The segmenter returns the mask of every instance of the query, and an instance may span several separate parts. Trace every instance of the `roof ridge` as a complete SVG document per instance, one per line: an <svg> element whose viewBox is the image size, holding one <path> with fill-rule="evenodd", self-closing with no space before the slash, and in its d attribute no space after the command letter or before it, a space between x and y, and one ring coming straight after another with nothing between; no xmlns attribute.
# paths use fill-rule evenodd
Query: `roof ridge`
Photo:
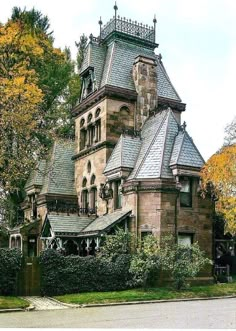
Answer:
<svg viewBox="0 0 236 331"><path fill-rule="evenodd" d="M134 178L136 177L145 160L146 160L147 155L148 155L150 150L153 145L157 135L158 135L166 118L167 114L166 110L162 111L166 113L159 126L158 129L154 135L154 136L147 149L140 164L133 177Z"/></svg>
<svg viewBox="0 0 236 331"><path fill-rule="evenodd" d="M202 156L195 144L193 140L190 136L187 131L183 132L186 133L187 138L190 140L193 146L196 150L201 158L204 164L205 162L205 161Z"/></svg>
<svg viewBox="0 0 236 331"><path fill-rule="evenodd" d="M167 120L165 132L164 141L162 148L161 166L160 171L160 178L162 173L163 167L163 162L165 150L166 143L167 137L168 126L170 119L171 114L172 116L172 111L171 109L167 109Z"/></svg>
<svg viewBox="0 0 236 331"><path fill-rule="evenodd" d="M107 74L106 77L104 86L105 85L109 82L108 81L110 74L111 69L111 65L113 61L114 51L115 46L115 42L113 41L112 47L111 51L110 58L108 66Z"/></svg>
<svg viewBox="0 0 236 331"><path fill-rule="evenodd" d="M166 78L169 82L171 86L176 94L180 101L181 103L182 101L182 100L179 95L171 81L169 76L166 70L162 61L158 55L156 55L157 59L158 63L159 61L160 66L163 71L163 72L166 77Z"/></svg>
<svg viewBox="0 0 236 331"><path fill-rule="evenodd" d="M123 162L123 153L124 155L123 151L124 139L124 137L122 133L120 139L121 137L121 152L119 158L120 156L120 162L122 168Z"/></svg>
<svg viewBox="0 0 236 331"><path fill-rule="evenodd" d="M184 131L179 131L177 135L176 138L179 134L180 133L182 133L182 136L180 148L176 159L176 163L178 163L181 153L181 152L183 148L184 140L186 131L182 132Z"/></svg>

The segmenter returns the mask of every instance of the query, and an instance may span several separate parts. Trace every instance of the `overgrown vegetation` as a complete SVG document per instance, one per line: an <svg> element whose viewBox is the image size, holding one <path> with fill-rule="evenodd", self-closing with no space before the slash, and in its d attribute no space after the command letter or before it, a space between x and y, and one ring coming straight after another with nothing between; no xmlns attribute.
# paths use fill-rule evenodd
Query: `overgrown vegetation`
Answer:
<svg viewBox="0 0 236 331"><path fill-rule="evenodd" d="M21 262L22 258L21 251L18 249L9 249L1 248L0 251L0 295L13 295L16 293L17 285L17 275L21 267Z"/></svg>
<svg viewBox="0 0 236 331"><path fill-rule="evenodd" d="M146 289L154 277L156 280L161 269L169 272L170 277L174 278L174 286L179 290L187 286L186 279L194 277L209 260L204 257L197 243L189 247L179 246L167 241L160 246L158 240L152 235L146 236L137 249L134 251L133 237L119 228L114 235L107 236L99 254L95 257L63 256L54 250L49 249L41 253L40 259L40 263L42 267L42 295L56 295L80 292L122 290L133 287L142 286Z"/></svg>

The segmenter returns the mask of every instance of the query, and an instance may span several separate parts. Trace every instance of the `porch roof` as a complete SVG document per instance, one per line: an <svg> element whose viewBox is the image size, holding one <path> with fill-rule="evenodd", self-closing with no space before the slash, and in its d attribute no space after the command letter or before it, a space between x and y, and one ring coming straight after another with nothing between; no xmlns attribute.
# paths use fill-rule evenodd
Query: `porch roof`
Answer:
<svg viewBox="0 0 236 331"><path fill-rule="evenodd" d="M122 211L124 210L119 210L112 213L101 216L97 218L92 222L85 228L81 231L80 236L84 235L88 233L99 233L99 232L108 230L116 224L120 222L124 219L131 214L132 211L130 210Z"/></svg>
<svg viewBox="0 0 236 331"><path fill-rule="evenodd" d="M87 217L83 217L76 215L63 215L47 214L42 230L42 233L41 237L44 237L47 226L49 225L53 233L61 235L66 234L77 234L81 232L81 230L88 226L93 220L93 219L86 216Z"/></svg>

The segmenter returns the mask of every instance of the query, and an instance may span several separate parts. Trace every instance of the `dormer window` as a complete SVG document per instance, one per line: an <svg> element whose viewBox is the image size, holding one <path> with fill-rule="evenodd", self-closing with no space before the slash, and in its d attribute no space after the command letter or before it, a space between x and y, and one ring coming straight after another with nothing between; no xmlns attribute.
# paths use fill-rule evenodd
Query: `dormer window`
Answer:
<svg viewBox="0 0 236 331"><path fill-rule="evenodd" d="M85 99L88 96L92 93L97 89L95 76L94 73L94 68L90 67L81 75L82 77L82 89L81 100Z"/></svg>

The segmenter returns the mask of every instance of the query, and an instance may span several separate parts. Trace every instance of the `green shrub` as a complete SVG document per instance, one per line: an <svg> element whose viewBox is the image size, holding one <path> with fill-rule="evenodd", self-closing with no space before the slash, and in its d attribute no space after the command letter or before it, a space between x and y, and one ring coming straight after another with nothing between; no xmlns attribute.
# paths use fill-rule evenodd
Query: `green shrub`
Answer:
<svg viewBox="0 0 236 331"><path fill-rule="evenodd" d="M129 271L131 257L127 254L119 255L115 261L111 261L96 257L90 256L87 257L71 256L64 257L54 250L49 249L42 252L40 258L40 262L42 269L42 273L41 290L43 295L59 295L72 293L96 291L105 291L120 290L128 288L131 278Z"/></svg>
<svg viewBox="0 0 236 331"><path fill-rule="evenodd" d="M133 276L133 280L132 281L134 286L138 286L140 285L145 288L150 284L151 278L156 276L159 269L159 241L154 235L149 235L144 238L142 242L140 242L135 254L132 257L130 268L130 271Z"/></svg>
<svg viewBox="0 0 236 331"><path fill-rule="evenodd" d="M0 251L0 295L12 295L16 294L17 284L17 275L21 267L22 258L21 251L18 249L11 249L1 248Z"/></svg>
<svg viewBox="0 0 236 331"><path fill-rule="evenodd" d="M203 251L201 251L199 246L197 242L188 247L178 244L174 243L172 237L168 237L163 240L161 247L159 257L162 270L169 272L172 277L174 281L174 285L177 290L188 287L187 279L195 277L203 267L207 264L212 264L211 260L205 257Z"/></svg>

